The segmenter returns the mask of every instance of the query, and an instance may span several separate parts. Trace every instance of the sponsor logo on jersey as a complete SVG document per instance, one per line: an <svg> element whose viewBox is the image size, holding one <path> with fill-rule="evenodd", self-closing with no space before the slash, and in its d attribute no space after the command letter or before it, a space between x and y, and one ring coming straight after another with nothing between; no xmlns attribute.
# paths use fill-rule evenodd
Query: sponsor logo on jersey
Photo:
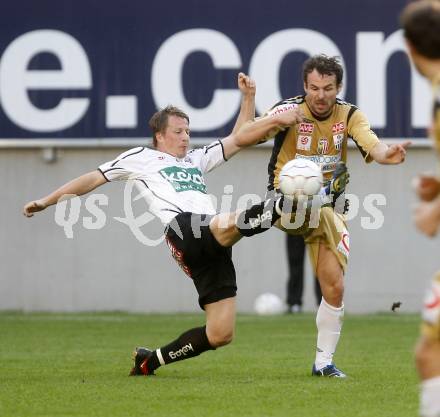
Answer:
<svg viewBox="0 0 440 417"><path fill-rule="evenodd" d="M189 190L202 192L202 193L206 194L206 185L202 174L199 169L195 168L187 168L172 166L160 170L159 172L174 188L176 192L189 191Z"/></svg>
<svg viewBox="0 0 440 417"><path fill-rule="evenodd" d="M314 129L314 124L312 123L300 123L298 129L298 133L303 134L312 134Z"/></svg>
<svg viewBox="0 0 440 417"><path fill-rule="evenodd" d="M287 111L298 107L298 105L293 103L284 103L286 104L281 104L268 111L268 115L273 115L271 116L278 114L283 113Z"/></svg>
<svg viewBox="0 0 440 417"><path fill-rule="evenodd" d="M327 164L321 165L321 170L323 173L332 172L336 169L336 163L331 163L333 164Z"/></svg>
<svg viewBox="0 0 440 417"><path fill-rule="evenodd" d="M188 344L184 346L180 349L176 351L175 352L171 351L169 353L170 358L174 360L175 359L183 355L183 356L187 356L187 353L191 351L194 352L194 350L190 342Z"/></svg>
<svg viewBox="0 0 440 417"><path fill-rule="evenodd" d="M329 142L327 138L320 138L318 144L317 152L322 155L327 154L329 147Z"/></svg>
<svg viewBox="0 0 440 417"><path fill-rule="evenodd" d="M342 134L336 134L332 136L334 137L333 138L335 149L339 151L342 149L342 144L344 139L344 135Z"/></svg>
<svg viewBox="0 0 440 417"><path fill-rule="evenodd" d="M345 130L345 126L344 122L337 122L339 123L335 123L332 127L332 132L334 135L344 131Z"/></svg>
<svg viewBox="0 0 440 417"><path fill-rule="evenodd" d="M299 135L297 141L297 149L302 150L310 150L312 141L312 137L310 136Z"/></svg>
<svg viewBox="0 0 440 417"><path fill-rule="evenodd" d="M294 156L296 158L309 160L319 165L323 173L327 172L332 171L336 168L336 164L341 160L341 154L335 155L303 155L298 153Z"/></svg>

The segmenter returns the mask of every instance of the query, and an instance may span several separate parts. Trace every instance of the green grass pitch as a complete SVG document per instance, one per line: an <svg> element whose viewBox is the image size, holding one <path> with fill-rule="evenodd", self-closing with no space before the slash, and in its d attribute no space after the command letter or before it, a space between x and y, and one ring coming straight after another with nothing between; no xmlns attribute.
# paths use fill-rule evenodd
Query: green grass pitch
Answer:
<svg viewBox="0 0 440 417"><path fill-rule="evenodd" d="M132 347L139 345L157 347L166 343L188 328L204 324L203 315L180 314L172 315L138 315L119 313L87 314L38 314L0 313L0 417L7 417L120 417L221 417L397 417L416 416L418 408L418 382L413 363L413 347L418 335L419 317L415 315L381 314L364 316L346 315L344 328L335 361L349 376L346 380L311 378L310 373L314 357L315 327L313 315L263 317L238 315L235 340L231 345L186 361L160 368L155 377L128 377Z"/></svg>

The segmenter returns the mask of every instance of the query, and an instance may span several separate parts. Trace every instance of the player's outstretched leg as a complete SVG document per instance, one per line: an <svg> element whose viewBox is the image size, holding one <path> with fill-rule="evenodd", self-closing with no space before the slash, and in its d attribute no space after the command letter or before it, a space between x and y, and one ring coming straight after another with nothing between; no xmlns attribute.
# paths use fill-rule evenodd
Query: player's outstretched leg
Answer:
<svg viewBox="0 0 440 417"><path fill-rule="evenodd" d="M236 226L241 236L249 237L263 232L267 230L271 227L284 215L293 216L297 214L297 211L311 210L313 202L311 198L306 196L302 196L296 197L292 196L276 195L239 213L236 220Z"/></svg>
<svg viewBox="0 0 440 417"><path fill-rule="evenodd" d="M129 376L141 375L154 375L154 371L161 366L195 357L208 350L214 350L219 347L227 345L232 341L234 332L236 310L235 297L229 297L203 305L206 315L206 326L191 329L185 332L176 339L167 345L153 351L146 348L136 348L133 356L134 364ZM221 294L216 289L216 294Z"/></svg>
<svg viewBox="0 0 440 417"><path fill-rule="evenodd" d="M136 348L133 354L134 366L130 372L129 376L143 375L147 376L154 375L154 371L161 366L167 364L191 358L197 356L206 351L214 349L209 342L206 333L206 326L194 328L187 331L180 335L177 339L166 345L153 351L147 348Z"/></svg>
<svg viewBox="0 0 440 417"><path fill-rule="evenodd" d="M261 233L269 229L281 216L285 198L284 196L279 196L277 197L269 198L262 202L254 205L240 213L237 218L236 222L236 226L241 235L248 237Z"/></svg>
<svg viewBox="0 0 440 417"><path fill-rule="evenodd" d="M224 247L230 247L240 240L244 236L249 237L269 230L280 218L283 213L292 213L296 211L298 201L281 195L274 196L276 197L269 198L242 211L230 213L220 213L213 217L209 225L212 233L219 244Z"/></svg>

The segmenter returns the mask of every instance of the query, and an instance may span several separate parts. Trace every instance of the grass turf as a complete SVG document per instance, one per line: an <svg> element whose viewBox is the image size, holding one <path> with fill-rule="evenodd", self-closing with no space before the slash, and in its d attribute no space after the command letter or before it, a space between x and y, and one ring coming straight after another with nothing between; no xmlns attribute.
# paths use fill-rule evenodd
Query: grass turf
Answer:
<svg viewBox="0 0 440 417"><path fill-rule="evenodd" d="M336 355L336 364L348 374L349 378L340 380L311 377L310 372L314 356L315 334L314 316L307 314L292 316L260 317L249 315L238 315L236 337L232 345L187 361L160 368L155 377L127 377L131 364L130 355L133 347L139 345L154 347L164 345L188 328L204 324L203 315L138 315L119 313L89 314L38 314L0 313L0 417L49 417L72 416L129 417L134 416L169 417L267 417L271 416L294 417L405 417L418 415L418 383L412 357L414 343L417 337L419 319L416 315L384 314L364 316L346 316L343 334Z"/></svg>

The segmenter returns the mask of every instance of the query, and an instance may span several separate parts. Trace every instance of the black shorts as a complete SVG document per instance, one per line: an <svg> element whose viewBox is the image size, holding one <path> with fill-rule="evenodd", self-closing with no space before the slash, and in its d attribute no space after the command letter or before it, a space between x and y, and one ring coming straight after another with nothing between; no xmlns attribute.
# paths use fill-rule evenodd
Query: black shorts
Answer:
<svg viewBox="0 0 440 417"><path fill-rule="evenodd" d="M167 243L175 260L183 270L193 281L199 296L199 304L202 310L204 305L235 296L237 291L235 269L231 257L233 248L221 246L212 234L209 228L209 222L213 216L186 212L177 215L166 228L165 235Z"/></svg>

